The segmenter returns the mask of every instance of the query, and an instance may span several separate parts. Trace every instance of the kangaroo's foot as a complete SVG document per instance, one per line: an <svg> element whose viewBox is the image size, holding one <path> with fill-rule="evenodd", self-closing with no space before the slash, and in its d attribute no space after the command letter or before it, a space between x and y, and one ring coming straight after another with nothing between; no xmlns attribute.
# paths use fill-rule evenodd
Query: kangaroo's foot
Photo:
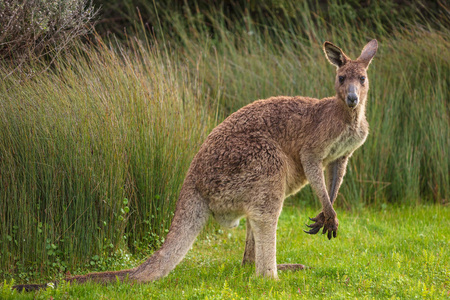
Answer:
<svg viewBox="0 0 450 300"><path fill-rule="evenodd" d="M278 264L277 266L277 270L292 270L290 271L302 270L307 268L309 268L304 265L300 264Z"/></svg>
<svg viewBox="0 0 450 300"><path fill-rule="evenodd" d="M305 233L312 234L317 234L323 226L323 228L322 235L328 232L327 236L329 240L333 237L332 236L336 238L337 234L337 229L339 225L339 224L338 220L336 216L326 217L325 216L323 212L321 212L314 218L309 218L310 220L315 222L315 223L308 225L306 224L307 227L312 228L308 231L305 231Z"/></svg>
<svg viewBox="0 0 450 300"><path fill-rule="evenodd" d="M14 289L18 291L18 292L22 292L22 291L26 292L33 291L41 289L44 289L49 285L45 284L23 284L19 285L16 285L12 287Z"/></svg>

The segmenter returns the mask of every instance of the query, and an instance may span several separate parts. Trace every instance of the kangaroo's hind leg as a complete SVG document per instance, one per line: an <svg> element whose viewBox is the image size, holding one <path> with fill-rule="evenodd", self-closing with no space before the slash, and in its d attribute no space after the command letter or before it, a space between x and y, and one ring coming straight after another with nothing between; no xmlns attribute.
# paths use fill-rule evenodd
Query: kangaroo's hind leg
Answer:
<svg viewBox="0 0 450 300"><path fill-rule="evenodd" d="M255 263L256 267L256 274L262 276L277 279L278 277L277 270L299 270L308 268L301 264L276 264L276 234L278 219L280 214L283 201L282 196L277 199L276 195L273 195L272 201L257 201L258 205L253 207L247 217L247 234L244 255L242 264Z"/></svg>
<svg viewBox="0 0 450 300"><path fill-rule="evenodd" d="M256 275L277 279L276 248L276 233L278 220L283 204L283 191L275 186L271 188L267 185L258 192L252 195L254 199L247 212L247 219L249 223L247 228L250 229L247 234L246 250L247 258L251 257L252 236L254 241L254 252Z"/></svg>
<svg viewBox="0 0 450 300"><path fill-rule="evenodd" d="M244 256L242 264L254 263L256 259L256 274L266 277L278 278L277 271L291 270L292 271L301 270L307 268L309 268L302 264L276 264L276 232L278 215L275 220L270 221L270 218L265 220L251 220L247 219L247 236Z"/></svg>
<svg viewBox="0 0 450 300"><path fill-rule="evenodd" d="M262 276L277 279L278 277L277 273L276 254L276 235L277 217L271 216L267 218L249 219L254 237L255 245L255 258L256 274Z"/></svg>
<svg viewBox="0 0 450 300"><path fill-rule="evenodd" d="M254 264L255 262L255 242L252 229L250 223L250 221L247 217L246 228L246 241L244 254L243 258L242 265L249 264Z"/></svg>

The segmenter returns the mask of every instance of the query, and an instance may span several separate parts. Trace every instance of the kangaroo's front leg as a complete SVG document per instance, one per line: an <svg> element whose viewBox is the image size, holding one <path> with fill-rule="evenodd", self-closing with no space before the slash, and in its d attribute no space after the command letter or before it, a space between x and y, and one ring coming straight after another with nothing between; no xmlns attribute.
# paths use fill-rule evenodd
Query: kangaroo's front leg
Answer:
<svg viewBox="0 0 450 300"><path fill-rule="evenodd" d="M333 205L338 193L338 191L343 181L343 178L345 174L348 160L348 156L344 156L337 159L328 165L326 170L327 180L328 191L331 205Z"/></svg>
<svg viewBox="0 0 450 300"><path fill-rule="evenodd" d="M348 160L348 156L344 156L337 159L331 163L327 166L326 173L328 193L330 200L331 205L333 205L337 197L338 192L343 180L346 170ZM323 225L325 218L323 210L315 217L309 220L316 222L312 224L307 226L312 229L306 233L314 234L318 232Z"/></svg>
<svg viewBox="0 0 450 300"><path fill-rule="evenodd" d="M312 156L303 155L302 158L302 163L305 174L314 191L315 191L321 202L323 214L320 214L315 218L310 219L316 223L307 226L312 229L305 233L316 234L323 226L323 234L328 233L328 239L330 239L337 236L337 231L339 223L326 188L323 172L322 162L316 159Z"/></svg>

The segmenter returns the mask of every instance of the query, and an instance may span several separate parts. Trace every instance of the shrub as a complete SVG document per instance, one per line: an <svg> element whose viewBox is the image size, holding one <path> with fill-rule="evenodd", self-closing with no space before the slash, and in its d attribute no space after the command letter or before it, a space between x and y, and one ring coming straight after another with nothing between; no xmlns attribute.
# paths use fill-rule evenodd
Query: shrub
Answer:
<svg viewBox="0 0 450 300"><path fill-rule="evenodd" d="M19 66L24 62L32 59L44 56L54 57L64 49L76 38L85 34L89 31L90 25L96 13L91 3L86 0L51 0L47 1L33 0L0 0L0 57L5 60L13 62L15 67Z"/></svg>

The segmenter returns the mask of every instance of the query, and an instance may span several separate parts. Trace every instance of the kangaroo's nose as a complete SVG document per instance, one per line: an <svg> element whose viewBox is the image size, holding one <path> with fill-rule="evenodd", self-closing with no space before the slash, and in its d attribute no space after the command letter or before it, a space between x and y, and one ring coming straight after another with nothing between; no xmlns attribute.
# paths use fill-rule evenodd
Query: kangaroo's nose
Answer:
<svg viewBox="0 0 450 300"><path fill-rule="evenodd" d="M347 96L347 97L346 101L348 106L352 108L356 106L358 103L358 95L357 97L356 93L349 93Z"/></svg>

